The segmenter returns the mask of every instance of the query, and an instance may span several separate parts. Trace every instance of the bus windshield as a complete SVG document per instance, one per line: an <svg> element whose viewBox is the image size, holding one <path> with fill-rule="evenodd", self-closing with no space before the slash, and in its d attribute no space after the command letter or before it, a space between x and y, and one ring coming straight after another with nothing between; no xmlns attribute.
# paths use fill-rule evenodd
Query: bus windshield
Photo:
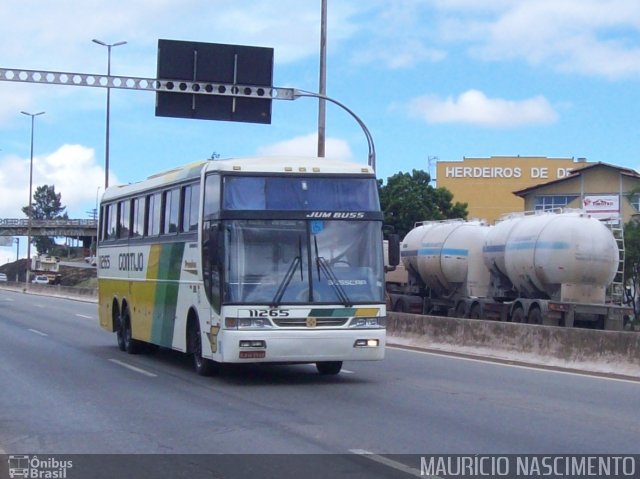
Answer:
<svg viewBox="0 0 640 479"><path fill-rule="evenodd" d="M384 298L383 281L383 265L379 246L382 242L380 223L374 221L291 220L232 220L224 222L225 257L223 261L224 274L223 303L251 303L277 306L281 304L328 303L349 305L360 303L382 302Z"/></svg>
<svg viewBox="0 0 640 479"><path fill-rule="evenodd" d="M292 210L307 211L313 210L318 211L324 210L331 211L379 211L377 185L374 178L362 178L336 177L332 178L312 177L304 177L226 176L224 180L224 191L223 210L275 210L288 211Z"/></svg>

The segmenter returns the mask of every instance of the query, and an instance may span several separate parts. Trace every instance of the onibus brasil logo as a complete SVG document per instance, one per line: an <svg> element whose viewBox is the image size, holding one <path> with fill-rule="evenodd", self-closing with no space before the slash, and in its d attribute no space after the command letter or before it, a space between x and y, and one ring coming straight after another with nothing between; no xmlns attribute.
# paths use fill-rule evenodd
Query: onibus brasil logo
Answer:
<svg viewBox="0 0 640 479"><path fill-rule="evenodd" d="M42 459L37 456L19 455L9 455L8 460L10 478L56 479L63 479L67 478L67 470L73 467L72 461L68 460L62 460L50 457Z"/></svg>

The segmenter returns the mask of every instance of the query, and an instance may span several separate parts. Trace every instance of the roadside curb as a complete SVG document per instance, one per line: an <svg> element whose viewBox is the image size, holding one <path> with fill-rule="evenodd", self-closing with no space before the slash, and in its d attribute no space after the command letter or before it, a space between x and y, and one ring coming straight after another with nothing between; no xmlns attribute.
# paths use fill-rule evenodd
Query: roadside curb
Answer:
<svg viewBox="0 0 640 479"><path fill-rule="evenodd" d="M11 285L10 283L7 285L0 285L0 290L3 290L32 295L55 297L77 301L97 304L98 301L96 292L87 292L83 290L79 292L74 291L72 287L65 287L45 285L30 285L26 287L23 285Z"/></svg>

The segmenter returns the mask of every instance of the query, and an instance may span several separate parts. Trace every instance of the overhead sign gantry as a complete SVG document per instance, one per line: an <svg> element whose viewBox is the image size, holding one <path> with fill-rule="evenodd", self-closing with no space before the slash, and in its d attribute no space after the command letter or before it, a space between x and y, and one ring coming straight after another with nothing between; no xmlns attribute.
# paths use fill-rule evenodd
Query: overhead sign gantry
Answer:
<svg viewBox="0 0 640 479"><path fill-rule="evenodd" d="M343 109L353 117L362 129L366 137L369 151L367 164L375 170L375 149L372 137L364 122L351 110L339 101L320 94L292 88L272 87L273 49L260 47L165 40L158 40L158 78L152 78L9 68L0 68L0 81L117 89L152 91L157 92L156 115L184 118L223 120L259 123L271 123L271 100L294 100L301 97L313 97L330 101Z"/></svg>

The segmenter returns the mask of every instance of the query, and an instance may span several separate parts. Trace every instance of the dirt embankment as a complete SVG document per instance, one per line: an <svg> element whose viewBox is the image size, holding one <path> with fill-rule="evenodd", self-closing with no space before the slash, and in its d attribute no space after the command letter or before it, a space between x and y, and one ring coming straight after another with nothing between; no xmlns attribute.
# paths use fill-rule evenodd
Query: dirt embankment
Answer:
<svg viewBox="0 0 640 479"><path fill-rule="evenodd" d="M75 267L67 266L60 266L61 282L60 284L64 286L85 286L97 277L97 272L96 268ZM0 271L6 274L9 281L16 281L16 274L19 282L24 282L27 263L27 259L21 259L18 261L0 266Z"/></svg>

